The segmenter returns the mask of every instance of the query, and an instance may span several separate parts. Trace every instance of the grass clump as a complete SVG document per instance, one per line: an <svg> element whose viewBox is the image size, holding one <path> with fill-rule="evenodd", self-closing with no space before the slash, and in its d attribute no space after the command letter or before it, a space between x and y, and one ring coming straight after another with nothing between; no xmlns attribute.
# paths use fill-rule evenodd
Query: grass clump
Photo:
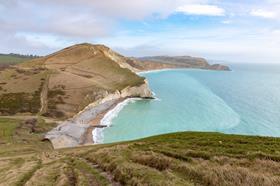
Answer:
<svg viewBox="0 0 280 186"><path fill-rule="evenodd" d="M13 141L13 137L15 130L18 126L19 124L17 120L10 119L0 118L0 144L12 143L11 142Z"/></svg>
<svg viewBox="0 0 280 186"><path fill-rule="evenodd" d="M73 159L73 157L70 161L70 163L78 172L84 176L84 179L82 180L78 179L77 181L80 181L82 185L89 185L93 184L98 185L110 185L109 181L102 175L101 174L97 169L93 167L93 165L88 162L84 161L86 160L77 159ZM87 183L90 179L91 183Z"/></svg>
<svg viewBox="0 0 280 186"><path fill-rule="evenodd" d="M20 186L25 185L25 184L33 175L36 171L42 167L42 164L40 160L38 160L37 164L30 170L23 175L15 185L18 186Z"/></svg>
<svg viewBox="0 0 280 186"><path fill-rule="evenodd" d="M17 113L24 112L36 113L39 111L40 107L40 97L38 92L35 92L34 95L27 93L9 93L0 95L0 112L3 114L13 115Z"/></svg>

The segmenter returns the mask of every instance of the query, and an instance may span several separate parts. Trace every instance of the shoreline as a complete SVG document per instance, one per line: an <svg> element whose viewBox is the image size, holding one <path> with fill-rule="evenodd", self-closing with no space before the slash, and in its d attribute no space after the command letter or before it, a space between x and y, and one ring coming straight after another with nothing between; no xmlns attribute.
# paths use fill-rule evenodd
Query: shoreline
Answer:
<svg viewBox="0 0 280 186"><path fill-rule="evenodd" d="M139 75L147 74L152 73L165 72L163 71L177 70L181 68L164 68L166 69L161 69L149 70L137 72L136 74Z"/></svg>
<svg viewBox="0 0 280 186"><path fill-rule="evenodd" d="M103 142L104 137L103 134L103 130L108 127L112 127L111 123L114 118L117 117L120 112L121 111L122 111L125 106L130 103L135 101L144 100L144 98L139 98L135 97L133 98L126 98L119 102L115 104L115 106L110 109L108 109L108 111L104 113L102 118L100 119L99 124L103 127L94 127L91 132L91 136L92 138L93 144L102 144Z"/></svg>
<svg viewBox="0 0 280 186"><path fill-rule="evenodd" d="M154 97L143 97L124 95L126 96L121 96L119 92L117 95L109 95L101 100L88 105L85 109L76 114L73 118L60 122L57 127L54 128L45 135L45 139L49 140L52 144L55 149L82 146L98 144L102 142L103 138L103 133L104 128L109 127L113 118L115 118L122 109L126 105L130 102L136 100L147 99L151 99ZM153 70L138 72L137 75L144 74L171 70L175 69L161 69L159 70Z"/></svg>
<svg viewBox="0 0 280 186"><path fill-rule="evenodd" d="M59 125L50 131L45 135L45 139L50 140L54 148L54 149L58 149L71 147L84 146L99 144L103 142L103 133L102 133L104 129L111 126L112 119L118 116L118 113L129 103L136 100L141 100L146 98L132 97L125 97L127 98L122 98L110 100L106 102L104 102L92 107L89 107L78 115L73 118L60 123Z"/></svg>
<svg viewBox="0 0 280 186"><path fill-rule="evenodd" d="M115 101L115 103L102 112L97 115L96 117L92 118L92 119L89 123L90 126L88 127L86 132L82 137L82 144L80 145L95 144L94 139L92 132L94 130L98 128L105 128L109 126L103 125L101 123L102 119L104 118L106 114L112 110L119 104L126 100L127 99L123 98Z"/></svg>
<svg viewBox="0 0 280 186"><path fill-rule="evenodd" d="M88 135L90 128L93 128L99 125L99 121L101 121L103 115L104 115L116 105L122 98L118 99L114 99L98 103L100 104L89 105L86 109L79 113L71 119L62 122L56 127L50 131L45 135L45 139L50 140L55 150L56 149L80 146L94 144L93 141L89 140Z"/></svg>
<svg viewBox="0 0 280 186"><path fill-rule="evenodd" d="M58 124L58 126L50 131L45 135L45 139L49 140L52 144L55 149L88 145L92 145L102 143L103 136L102 131L103 133L104 128L109 127L113 118L122 110L124 106L132 100L138 99L145 99L154 98L155 93L151 92L154 96L146 97L130 96L134 94L129 94L122 92L117 92L117 94L108 95L98 102L94 102L90 104L83 110L78 113L72 118L62 122ZM137 75L142 75L151 73L155 73L173 70L189 70L182 68L167 68L165 69L161 69L149 70L137 72Z"/></svg>

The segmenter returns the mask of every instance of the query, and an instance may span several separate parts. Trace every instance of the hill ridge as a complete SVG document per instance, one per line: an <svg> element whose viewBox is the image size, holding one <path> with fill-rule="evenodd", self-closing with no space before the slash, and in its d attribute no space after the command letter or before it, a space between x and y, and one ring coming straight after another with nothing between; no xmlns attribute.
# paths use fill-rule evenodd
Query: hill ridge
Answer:
<svg viewBox="0 0 280 186"><path fill-rule="evenodd" d="M95 101L100 100L110 93L123 90L128 87L140 86L146 83L143 78L138 76L134 73L136 70L126 62L127 58L115 52L105 45L94 45L87 43L82 43L65 48L59 51L44 57L34 59L17 65L1 72L0 77L3 82L0 92L0 97L4 99L8 98L13 100L17 100L20 93L20 99L24 100L28 104L19 104L15 103L16 108L8 108L7 103L3 101L0 104L0 114L18 113L25 112L29 112L29 107L33 107L37 108L33 112L38 112L40 95L46 81L48 81L48 101L40 101L48 104L47 112L41 114L46 114L50 117L67 118L72 116L89 104ZM140 96L149 97L149 94L145 95L140 92L130 94L130 96ZM85 87L78 89L72 89L78 87ZM52 109L55 113L49 113ZM34 107L35 101L38 106ZM147 85L144 89L148 89Z"/></svg>

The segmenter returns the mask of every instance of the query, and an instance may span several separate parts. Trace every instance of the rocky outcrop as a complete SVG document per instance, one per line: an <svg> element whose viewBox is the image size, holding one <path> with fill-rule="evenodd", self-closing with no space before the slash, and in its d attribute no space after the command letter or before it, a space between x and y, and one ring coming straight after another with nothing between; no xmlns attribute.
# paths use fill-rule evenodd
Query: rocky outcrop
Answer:
<svg viewBox="0 0 280 186"><path fill-rule="evenodd" d="M227 66L219 64L214 64L210 66L209 67L210 70L227 71L230 71L231 69Z"/></svg>
<svg viewBox="0 0 280 186"><path fill-rule="evenodd" d="M153 97L152 93L149 88L147 81L146 79L145 82L145 83L139 86L133 87L128 87L124 89L120 92L120 96L123 98L130 97L134 97L147 98L151 98Z"/></svg>

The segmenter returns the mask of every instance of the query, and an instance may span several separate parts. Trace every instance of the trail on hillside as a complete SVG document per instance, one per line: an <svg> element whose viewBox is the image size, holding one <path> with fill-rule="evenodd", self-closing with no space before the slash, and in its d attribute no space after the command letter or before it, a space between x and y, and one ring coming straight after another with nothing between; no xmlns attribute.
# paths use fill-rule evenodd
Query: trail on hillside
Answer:
<svg viewBox="0 0 280 186"><path fill-rule="evenodd" d="M49 74L46 76L46 80L44 82L42 89L40 98L41 100L41 106L39 114L41 115L45 113L46 111L47 113L47 109L48 103L47 105L48 100L47 102L48 96L48 88L50 75Z"/></svg>

